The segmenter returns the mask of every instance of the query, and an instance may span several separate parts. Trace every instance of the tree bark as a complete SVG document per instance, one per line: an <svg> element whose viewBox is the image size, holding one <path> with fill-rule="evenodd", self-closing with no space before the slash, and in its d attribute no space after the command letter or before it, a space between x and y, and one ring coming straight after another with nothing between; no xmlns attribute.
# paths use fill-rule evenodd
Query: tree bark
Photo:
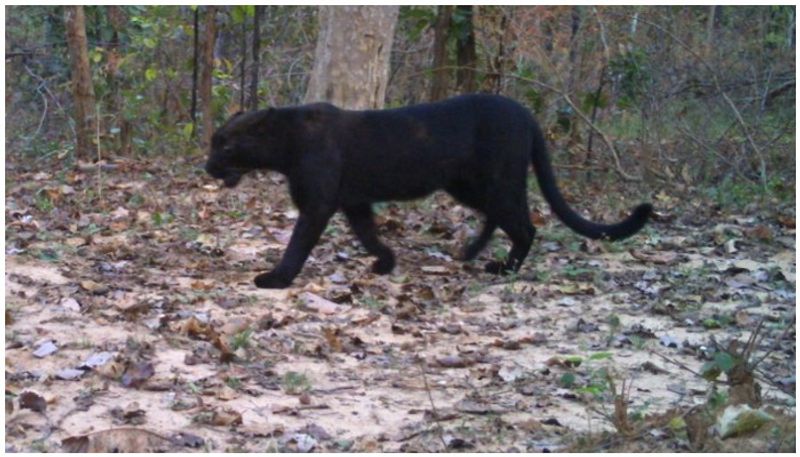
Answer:
<svg viewBox="0 0 800 457"><path fill-rule="evenodd" d="M212 76L214 65L214 48L216 36L216 18L217 6L207 6L205 15L204 38L202 48L202 72L199 84L199 96L201 101L202 123L203 126L201 147L204 151L210 146L213 129L212 94Z"/></svg>
<svg viewBox="0 0 800 457"><path fill-rule="evenodd" d="M397 6L319 6L319 35L315 55L315 59L305 98L306 103L324 101L330 102L340 107L351 109L375 109L383 107L388 79L391 48L399 9Z"/></svg>
<svg viewBox="0 0 800 457"><path fill-rule="evenodd" d="M65 25L71 65L71 81L75 107L76 134L77 138L75 154L77 158L85 160L93 156L94 147L93 142L97 127L97 121L95 113L95 99L89 63L83 6L65 6Z"/></svg>
<svg viewBox="0 0 800 457"><path fill-rule="evenodd" d="M448 59L447 50L447 44L450 34L449 34L453 6L438 6L437 17L434 29L433 71L431 86L430 100L434 101L446 98L450 79L450 70L446 68Z"/></svg>
<svg viewBox="0 0 800 457"><path fill-rule="evenodd" d="M245 109L246 76L247 52L247 21L243 19L241 26L240 57L241 55L240 79L241 77L240 86L240 97L239 110L242 111Z"/></svg>
<svg viewBox="0 0 800 457"><path fill-rule="evenodd" d="M196 118L197 110L198 75L199 63L199 13L200 7L196 6L194 12L194 18L193 31L194 35L193 46L193 63L192 86L191 108L192 132L192 137L196 136L197 126Z"/></svg>
<svg viewBox="0 0 800 457"><path fill-rule="evenodd" d="M465 25L466 31L458 37L457 44L457 64L459 68L456 73L456 81L458 88L461 93L467 93L474 92L476 88L475 67L477 60L473 19L474 11L474 6L457 6L456 9L462 13L466 18Z"/></svg>
<svg viewBox="0 0 800 457"><path fill-rule="evenodd" d="M253 62L251 66L251 77L248 104L248 108L251 110L255 110L258 105L258 89L260 66L260 25L263 12L265 6L260 5L256 5L254 14L253 23L252 51L253 55Z"/></svg>

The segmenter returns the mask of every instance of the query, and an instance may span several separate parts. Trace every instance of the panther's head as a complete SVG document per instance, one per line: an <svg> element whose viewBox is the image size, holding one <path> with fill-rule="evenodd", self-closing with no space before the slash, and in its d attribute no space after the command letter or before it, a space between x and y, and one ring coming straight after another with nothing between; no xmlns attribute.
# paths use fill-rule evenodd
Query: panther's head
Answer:
<svg viewBox="0 0 800 457"><path fill-rule="evenodd" d="M257 168L265 168L269 146L269 138L265 131L268 127L267 120L273 109L240 113L235 114L222 125L212 136L209 156L204 169L214 178L223 180L225 187L235 187L246 173Z"/></svg>

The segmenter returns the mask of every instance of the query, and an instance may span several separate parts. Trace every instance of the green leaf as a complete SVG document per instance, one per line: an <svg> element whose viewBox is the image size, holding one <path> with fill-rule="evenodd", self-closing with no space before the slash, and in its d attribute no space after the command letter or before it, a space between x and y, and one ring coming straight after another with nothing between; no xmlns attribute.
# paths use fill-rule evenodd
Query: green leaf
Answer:
<svg viewBox="0 0 800 457"><path fill-rule="evenodd" d="M594 360L611 359L613 355L609 352L599 352L592 354L589 358L590 360Z"/></svg>
<svg viewBox="0 0 800 457"><path fill-rule="evenodd" d="M720 369L716 362L708 362L703 365L700 372L703 378L709 381L713 381L717 379L721 373Z"/></svg>
<svg viewBox="0 0 800 457"><path fill-rule="evenodd" d="M184 139L189 140L191 137L193 129L193 124L189 123L186 123L182 129L182 132Z"/></svg>
<svg viewBox="0 0 800 457"><path fill-rule="evenodd" d="M567 388L571 388L574 384L576 380L575 374L571 373L564 373L559 380L559 382L563 387Z"/></svg>
<svg viewBox="0 0 800 457"><path fill-rule="evenodd" d="M574 367L580 366L583 360L581 356L572 355L574 356L568 356L564 358L565 363L567 366Z"/></svg>
<svg viewBox="0 0 800 457"><path fill-rule="evenodd" d="M727 373L734 367L735 361L733 357L729 353L723 352L719 352L715 354L713 363L716 364L719 369Z"/></svg>
<svg viewBox="0 0 800 457"><path fill-rule="evenodd" d="M153 68L148 68L145 72L145 77L147 81L153 81L157 76L157 70Z"/></svg>
<svg viewBox="0 0 800 457"><path fill-rule="evenodd" d="M148 48L152 49L156 47L156 40L150 37L145 37L143 40L143 44Z"/></svg>

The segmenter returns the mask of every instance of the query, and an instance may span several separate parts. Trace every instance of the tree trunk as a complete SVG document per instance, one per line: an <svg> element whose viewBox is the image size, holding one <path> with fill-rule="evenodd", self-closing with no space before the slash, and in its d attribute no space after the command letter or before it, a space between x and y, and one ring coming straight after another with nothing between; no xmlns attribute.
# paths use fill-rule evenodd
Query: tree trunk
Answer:
<svg viewBox="0 0 800 457"><path fill-rule="evenodd" d="M315 59L305 98L306 103L312 102L327 101L344 108L353 109L375 109L383 107L389 72L390 55L395 26L399 10L398 6L319 6L319 35L315 55Z"/></svg>
<svg viewBox="0 0 800 457"><path fill-rule="evenodd" d="M191 108L192 132L192 137L196 136L197 126L196 118L197 110L198 75L199 59L199 13L200 7L196 6L194 12L194 18L193 31L194 35L193 46L193 62L192 87Z"/></svg>
<svg viewBox="0 0 800 457"><path fill-rule="evenodd" d="M122 95L118 87L118 72L121 59L119 51L120 43L119 35L127 23L127 18L121 7L111 5L107 7L107 18L112 27L113 31L112 37L108 46L106 71L108 92L107 101L106 112L114 116L120 133L118 137L119 139L118 149L121 155L126 156L130 155L132 147L131 144L132 130L130 122L123 114L121 108L123 106ZM97 121L102 123L102 119Z"/></svg>
<svg viewBox="0 0 800 457"><path fill-rule="evenodd" d="M433 71L431 89L430 100L434 101L446 98L448 89L450 77L450 70L445 67L448 63L447 48L453 6L438 6L437 17L434 30Z"/></svg>
<svg viewBox="0 0 800 457"><path fill-rule="evenodd" d="M240 86L240 97L239 110L241 111L245 110L246 75L247 53L247 31L246 29L247 21L243 19L241 26L240 57L241 55L240 79L241 77Z"/></svg>
<svg viewBox="0 0 800 457"><path fill-rule="evenodd" d="M465 16L465 32L458 37L457 44L457 64L459 68L456 73L456 80L459 92L464 93L474 92L476 88L475 67L477 60L473 19L474 11L474 6L458 6L455 8Z"/></svg>
<svg viewBox="0 0 800 457"><path fill-rule="evenodd" d="M97 127L97 121L95 113L95 99L89 63L83 6L65 6L65 25L71 65L71 80L75 106L75 117L77 142L75 153L76 157L85 160L93 156L94 147L93 142Z"/></svg>
<svg viewBox="0 0 800 457"><path fill-rule="evenodd" d="M716 12L718 6L714 5L709 6L709 10L706 28L705 58L707 59L711 56L714 45L714 30L716 19Z"/></svg>
<svg viewBox="0 0 800 457"><path fill-rule="evenodd" d="M199 84L199 96L201 101L202 123L203 126L201 147L204 151L210 146L213 129L212 94L212 76L214 65L214 50L216 35L216 18L217 6L207 6L206 9L204 32L204 38L202 48L202 72Z"/></svg>
<svg viewBox="0 0 800 457"><path fill-rule="evenodd" d="M255 110L258 105L258 89L260 66L260 25L263 12L265 6L257 5L255 8L253 23L253 31L252 44L253 62L251 66L251 77L248 104L248 108L251 110Z"/></svg>

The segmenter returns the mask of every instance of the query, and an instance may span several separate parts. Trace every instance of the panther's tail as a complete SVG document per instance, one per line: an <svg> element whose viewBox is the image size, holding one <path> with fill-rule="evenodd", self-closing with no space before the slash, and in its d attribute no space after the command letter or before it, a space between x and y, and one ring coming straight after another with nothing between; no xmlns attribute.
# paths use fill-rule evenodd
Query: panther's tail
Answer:
<svg viewBox="0 0 800 457"><path fill-rule="evenodd" d="M619 223L607 225L595 223L585 219L572 210L559 191L548 155L545 140L538 126L534 126L534 138L532 146L531 157L536 176L543 195L550 205L553 211L563 223L578 233L592 239L600 239L617 240L626 238L638 232L648 220L653 210L652 205L646 203L638 205L629 216Z"/></svg>

